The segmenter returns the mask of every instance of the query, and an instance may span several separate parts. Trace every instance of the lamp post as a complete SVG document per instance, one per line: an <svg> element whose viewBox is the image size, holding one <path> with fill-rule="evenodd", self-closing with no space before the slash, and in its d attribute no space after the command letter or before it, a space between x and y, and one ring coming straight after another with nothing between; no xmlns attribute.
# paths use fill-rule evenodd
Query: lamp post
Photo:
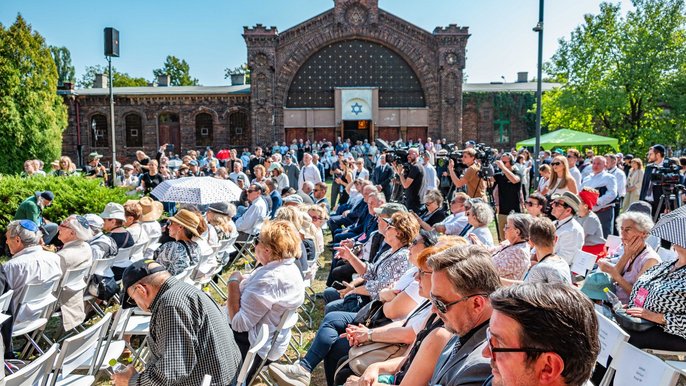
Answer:
<svg viewBox="0 0 686 386"><path fill-rule="evenodd" d="M533 29L533 31L538 33L538 51L537 74L537 102L536 123L535 127L536 135L534 154L535 158L534 159L534 181L538 181L540 161L538 155L540 148L541 124L542 102L542 73L543 29L544 7L544 0L539 0L539 17L538 22Z"/></svg>
<svg viewBox="0 0 686 386"><path fill-rule="evenodd" d="M113 81L112 58L114 56L119 57L119 31L113 28L109 27L104 29L105 42L104 49L108 62L108 68L110 109L110 113L112 149L112 161L111 170L112 186L115 186L116 166L116 133L114 117Z"/></svg>

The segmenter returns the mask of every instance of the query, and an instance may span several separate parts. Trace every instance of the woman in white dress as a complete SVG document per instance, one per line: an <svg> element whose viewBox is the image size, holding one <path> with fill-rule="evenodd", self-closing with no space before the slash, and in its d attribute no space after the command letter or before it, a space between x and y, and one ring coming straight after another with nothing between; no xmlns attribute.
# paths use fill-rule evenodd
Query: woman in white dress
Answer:
<svg viewBox="0 0 686 386"><path fill-rule="evenodd" d="M576 182L569 170L568 162L565 156L556 156L551 163L552 171L550 178L547 185L542 192L544 195L551 196L554 194L562 194L565 192L570 192L576 194L578 193L578 189L576 185Z"/></svg>

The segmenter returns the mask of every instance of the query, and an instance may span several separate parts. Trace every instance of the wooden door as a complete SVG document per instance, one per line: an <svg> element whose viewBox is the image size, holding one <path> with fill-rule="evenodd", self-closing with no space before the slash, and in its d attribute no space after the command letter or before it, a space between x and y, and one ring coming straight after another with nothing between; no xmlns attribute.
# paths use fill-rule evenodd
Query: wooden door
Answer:
<svg viewBox="0 0 686 386"><path fill-rule="evenodd" d="M411 140L415 142L419 139L421 138L423 143L426 141L427 135L427 128L425 127L408 127L407 130L407 141Z"/></svg>
<svg viewBox="0 0 686 386"><path fill-rule="evenodd" d="M285 129L285 137L287 145L291 144L293 140L298 140L302 139L303 141L307 139L307 129L305 128L289 128Z"/></svg>
<svg viewBox="0 0 686 386"><path fill-rule="evenodd" d="M170 144L174 145L174 152L177 154L182 154L181 145L181 137L179 117L178 114L170 113L164 113L159 116L159 137L160 145L166 144Z"/></svg>
<svg viewBox="0 0 686 386"><path fill-rule="evenodd" d="M400 133L398 127L377 127L377 138L390 142L396 142L400 137Z"/></svg>

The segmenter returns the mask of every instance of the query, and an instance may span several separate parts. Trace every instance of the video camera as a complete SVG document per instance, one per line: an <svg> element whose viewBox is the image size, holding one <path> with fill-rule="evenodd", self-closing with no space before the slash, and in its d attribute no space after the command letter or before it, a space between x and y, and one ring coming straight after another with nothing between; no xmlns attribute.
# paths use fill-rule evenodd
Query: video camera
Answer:
<svg viewBox="0 0 686 386"><path fill-rule="evenodd" d="M493 165L496 159L496 151L490 147L480 142L473 147L476 152L475 158L479 161L481 168L479 175L480 178L489 178L493 176L495 172ZM447 155L438 155L436 158L437 165L447 164L451 158L454 162L455 168L455 172L459 177L468 166L462 162L462 158L464 151L463 149L456 149L455 144L451 143L446 145L447 151Z"/></svg>
<svg viewBox="0 0 686 386"><path fill-rule="evenodd" d="M376 139L375 143L377 147L381 153L386 153L386 162L393 165L397 164L399 161L403 166L406 172L409 170L409 164L407 161L408 151L408 147L404 146L401 141L397 141L393 146L384 140L380 139Z"/></svg>
<svg viewBox="0 0 686 386"><path fill-rule="evenodd" d="M657 168L655 172L651 174L651 180L655 183L663 187L664 190L673 190L676 186L680 184L681 180L681 175L680 173L681 167L678 163L671 159L666 159L661 167Z"/></svg>

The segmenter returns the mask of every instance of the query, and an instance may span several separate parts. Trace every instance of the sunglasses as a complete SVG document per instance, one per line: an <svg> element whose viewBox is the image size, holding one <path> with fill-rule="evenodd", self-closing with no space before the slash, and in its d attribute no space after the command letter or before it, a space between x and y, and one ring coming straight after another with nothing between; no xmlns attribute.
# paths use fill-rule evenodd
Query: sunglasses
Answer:
<svg viewBox="0 0 686 386"><path fill-rule="evenodd" d="M454 305L458 304L476 296L486 296L486 294L478 294L468 295L461 298L457 300L446 304L442 300L438 299L432 294L430 294L430 299L433 304L440 313L444 314L448 312L448 309Z"/></svg>
<svg viewBox="0 0 686 386"><path fill-rule="evenodd" d="M425 240L422 238L418 238L420 239L415 239L411 242L411 246L415 246L420 243L425 244Z"/></svg>
<svg viewBox="0 0 686 386"><path fill-rule="evenodd" d="M489 326L486 331L486 335L489 348L489 350L491 353L491 357L495 362L497 359L497 353L519 352L534 353L541 353L547 352L551 351L537 348L527 348L529 347L514 348L494 347L492 343L493 341L493 337Z"/></svg>
<svg viewBox="0 0 686 386"><path fill-rule="evenodd" d="M562 206L566 208L570 207L565 203L563 202L555 201L550 205L557 206Z"/></svg>
<svg viewBox="0 0 686 386"><path fill-rule="evenodd" d="M541 204L530 201L526 201L525 204L528 207L537 206Z"/></svg>
<svg viewBox="0 0 686 386"><path fill-rule="evenodd" d="M261 191L258 189L247 189L248 194L249 193Z"/></svg>
<svg viewBox="0 0 686 386"><path fill-rule="evenodd" d="M551 165L556 166L558 166L562 164L561 162L552 162Z"/></svg>

